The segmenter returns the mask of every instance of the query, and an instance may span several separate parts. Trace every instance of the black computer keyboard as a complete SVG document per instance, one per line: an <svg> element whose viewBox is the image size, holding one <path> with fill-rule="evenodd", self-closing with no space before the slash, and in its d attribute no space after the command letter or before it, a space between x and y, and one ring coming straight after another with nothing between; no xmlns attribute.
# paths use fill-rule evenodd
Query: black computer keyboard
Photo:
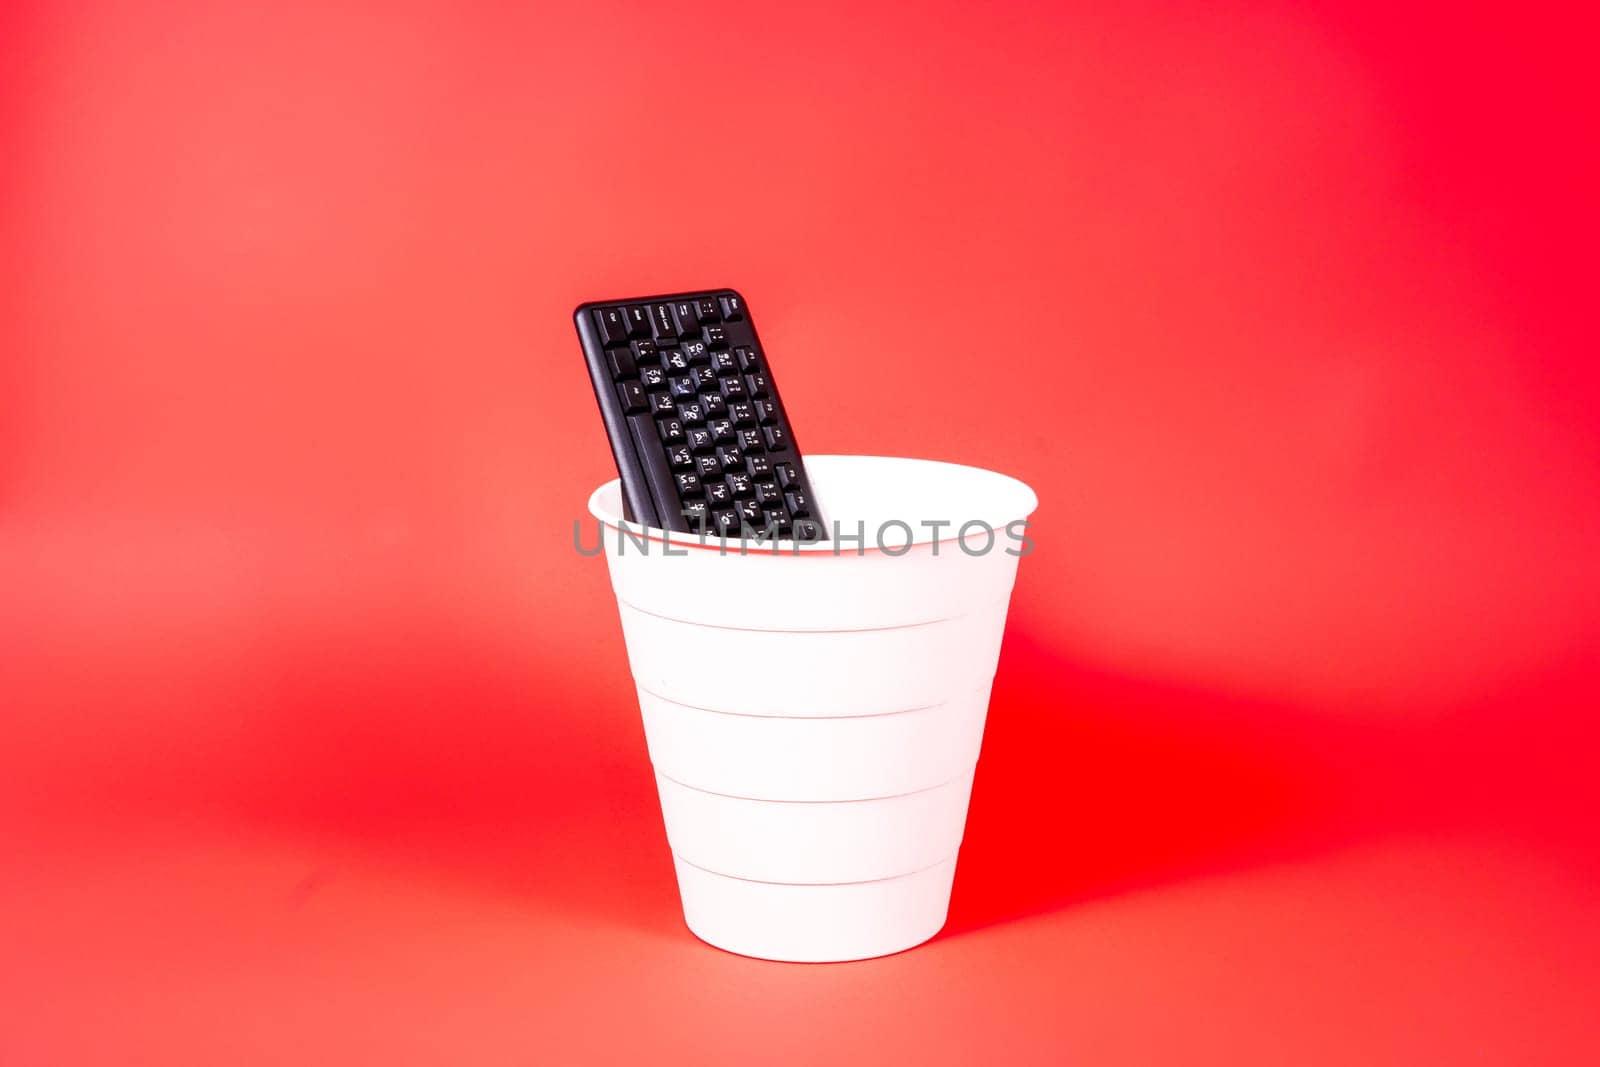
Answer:
<svg viewBox="0 0 1600 1067"><path fill-rule="evenodd" d="M823 525L789 420L771 376L767 358L742 297L731 289L587 304L576 309L575 320L620 476L627 518L650 527L728 537L755 536L803 541L824 539Z"/></svg>

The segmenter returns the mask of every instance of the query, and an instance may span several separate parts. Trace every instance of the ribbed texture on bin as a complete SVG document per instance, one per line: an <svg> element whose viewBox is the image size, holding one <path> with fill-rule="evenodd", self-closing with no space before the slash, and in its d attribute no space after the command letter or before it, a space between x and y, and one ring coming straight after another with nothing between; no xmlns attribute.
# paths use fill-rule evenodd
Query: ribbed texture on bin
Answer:
<svg viewBox="0 0 1600 1067"><path fill-rule="evenodd" d="M703 940L735 952L775 959L816 961L862 958L906 949L932 936L943 925L1018 557L997 547L978 555L948 542L916 544L903 553L832 554L827 546L741 555L692 544L679 555L628 551L607 556L688 925ZM978 517L998 526L1032 512L1032 491L1006 476L928 461L816 456L807 460L818 498L835 521ZM615 525L621 498L612 482L591 499L591 511Z"/></svg>

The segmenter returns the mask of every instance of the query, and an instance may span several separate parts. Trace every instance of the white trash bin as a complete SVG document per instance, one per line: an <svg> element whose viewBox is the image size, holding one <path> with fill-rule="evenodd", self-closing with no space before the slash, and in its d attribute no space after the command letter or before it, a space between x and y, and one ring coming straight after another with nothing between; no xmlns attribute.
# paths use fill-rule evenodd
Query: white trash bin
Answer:
<svg viewBox="0 0 1600 1067"><path fill-rule="evenodd" d="M841 961L897 953L931 938L944 921L1012 585L1023 545L1021 524L1037 505L1033 490L1015 478L972 467L915 459L817 455L805 459L817 502L846 537L816 544L751 544L643 528L624 521L618 481L597 488L588 503L601 528L687 923L699 938L734 953L784 961ZM865 545L847 539L860 528Z"/></svg>

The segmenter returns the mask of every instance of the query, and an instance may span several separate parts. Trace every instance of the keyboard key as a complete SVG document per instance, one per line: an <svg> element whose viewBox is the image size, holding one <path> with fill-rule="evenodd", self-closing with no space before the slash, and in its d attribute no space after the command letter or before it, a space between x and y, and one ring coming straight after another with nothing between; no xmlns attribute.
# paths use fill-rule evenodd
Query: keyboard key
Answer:
<svg viewBox="0 0 1600 1067"><path fill-rule="evenodd" d="M754 373L746 376L746 383L750 397L763 398L769 395L767 376L763 373Z"/></svg>
<svg viewBox="0 0 1600 1067"><path fill-rule="evenodd" d="M753 476L767 476L773 474L773 466L770 457L760 454L747 456L747 469Z"/></svg>
<svg viewBox="0 0 1600 1067"><path fill-rule="evenodd" d="M698 401L684 401L678 407L678 416L686 427L702 424L706 417L703 409Z"/></svg>
<svg viewBox="0 0 1600 1067"><path fill-rule="evenodd" d="M782 499L782 493L776 483L769 481L756 482L755 489L755 499L764 506L778 504Z"/></svg>
<svg viewBox="0 0 1600 1067"><path fill-rule="evenodd" d="M689 447L683 443L671 446L667 450L670 465L675 468L688 468L693 466L693 459Z"/></svg>
<svg viewBox="0 0 1600 1067"><path fill-rule="evenodd" d="M734 472L726 475L726 481L730 489L736 497L752 496L754 492L754 481L748 473L740 472Z"/></svg>
<svg viewBox="0 0 1600 1067"><path fill-rule="evenodd" d="M708 418L720 417L727 415L727 403L718 393L705 393L700 399Z"/></svg>
<svg viewBox="0 0 1600 1067"><path fill-rule="evenodd" d="M766 525L760 505L751 499L741 499L736 502L736 509L743 523L753 530L758 532L764 529Z"/></svg>
<svg viewBox="0 0 1600 1067"><path fill-rule="evenodd" d="M723 537L737 537L740 528L738 515L730 510L713 511L713 531Z"/></svg>
<svg viewBox="0 0 1600 1067"><path fill-rule="evenodd" d="M682 441L685 436L684 428L680 419L675 417L659 420L658 426L662 439L667 442Z"/></svg>
<svg viewBox="0 0 1600 1067"><path fill-rule="evenodd" d="M702 340L686 340L682 343L681 348L691 365L704 364L709 364L711 360L710 351Z"/></svg>
<svg viewBox="0 0 1600 1067"><path fill-rule="evenodd" d="M645 339L633 341L631 347L637 362L642 366L647 363L657 362L658 356L658 349L652 341Z"/></svg>
<svg viewBox="0 0 1600 1067"><path fill-rule="evenodd" d="M702 298L695 301L697 314L702 324L717 321L720 317L720 311L717 301L713 298Z"/></svg>
<svg viewBox="0 0 1600 1067"><path fill-rule="evenodd" d="M742 378L735 376L731 376L721 381L722 395L729 400L743 399L747 394L746 385Z"/></svg>
<svg viewBox="0 0 1600 1067"><path fill-rule="evenodd" d="M622 310L628 338L643 338L650 336L650 322L646 310L640 306L630 306Z"/></svg>
<svg viewBox="0 0 1600 1067"><path fill-rule="evenodd" d="M730 350L719 350L711 354L711 366L720 374L736 373L740 369L737 358Z"/></svg>
<svg viewBox="0 0 1600 1067"><path fill-rule="evenodd" d="M662 363L669 373L680 373L689 370L689 361L682 351L675 349L662 352Z"/></svg>
<svg viewBox="0 0 1600 1067"><path fill-rule="evenodd" d="M747 401L737 401L728 403L728 414L736 426L751 426L757 423L757 417L753 404Z"/></svg>
<svg viewBox="0 0 1600 1067"><path fill-rule="evenodd" d="M738 356L740 365L743 370L750 372L761 372L765 371L763 355L758 350L746 347L740 347L735 350Z"/></svg>
<svg viewBox="0 0 1600 1067"><path fill-rule="evenodd" d="M785 501L789 512L796 517L803 517L809 515L810 511L808 498L803 490L795 489L785 494Z"/></svg>
<svg viewBox="0 0 1600 1067"><path fill-rule="evenodd" d="M687 429L687 443L694 452L705 452L714 449L714 438L710 431L701 425Z"/></svg>
<svg viewBox="0 0 1600 1067"><path fill-rule="evenodd" d="M633 378L637 373L637 366L631 352L625 348L609 349L606 353L614 379L619 380Z"/></svg>
<svg viewBox="0 0 1600 1067"><path fill-rule="evenodd" d="M697 532L704 528L709 518L709 505L703 500L696 499L683 502L680 510L688 520L692 530Z"/></svg>
<svg viewBox="0 0 1600 1067"><path fill-rule="evenodd" d="M621 308L598 308L593 311L593 318L603 346L608 347L624 345L627 341L627 324Z"/></svg>
<svg viewBox="0 0 1600 1067"><path fill-rule="evenodd" d="M807 542L819 540L821 536L820 526L812 520L796 518L793 524L793 539L797 541L803 541Z"/></svg>
<svg viewBox="0 0 1600 1067"><path fill-rule="evenodd" d="M723 318L728 321L735 321L744 317L744 308L742 300L739 296L732 294L721 296L720 303Z"/></svg>
<svg viewBox="0 0 1600 1067"><path fill-rule="evenodd" d="M764 425L770 425L778 420L779 410L776 404L769 401L756 401L754 405L756 415L760 423Z"/></svg>
<svg viewBox="0 0 1600 1067"><path fill-rule="evenodd" d="M653 336L657 342L672 342L677 340L678 334L671 306L666 303L657 303L649 306L649 314Z"/></svg>
<svg viewBox="0 0 1600 1067"><path fill-rule="evenodd" d="M720 475L722 471L721 463L715 455L699 455L694 457L697 472L704 480Z"/></svg>
<svg viewBox="0 0 1600 1067"><path fill-rule="evenodd" d="M681 375L669 379L669 386L672 396L682 398L696 398L698 390L692 377L688 375Z"/></svg>
<svg viewBox="0 0 1600 1067"><path fill-rule="evenodd" d="M732 500L732 491L724 481L705 481L704 486L707 497L711 504L716 505L729 504Z"/></svg>
<svg viewBox="0 0 1600 1067"><path fill-rule="evenodd" d="M687 498L697 496L702 492L702 484L698 475L691 471L686 471L675 474L675 480L680 496Z"/></svg>
<svg viewBox="0 0 1600 1067"><path fill-rule="evenodd" d="M774 530L779 537L787 537L792 529L789 518L781 508L769 508L763 507L763 513L764 525L768 528Z"/></svg>
<svg viewBox="0 0 1600 1067"><path fill-rule="evenodd" d="M652 414L658 416L671 416L675 411L672 397L667 393L658 391L650 394L650 404Z"/></svg>
<svg viewBox="0 0 1600 1067"><path fill-rule="evenodd" d="M667 379L666 372L661 366L645 366L640 369L640 377L646 389L658 389L666 387Z"/></svg>
<svg viewBox="0 0 1600 1067"><path fill-rule="evenodd" d="M725 471L733 471L742 468L744 464L744 456L736 444L717 448L716 453Z"/></svg>
<svg viewBox="0 0 1600 1067"><path fill-rule="evenodd" d="M673 302L672 308L678 327L679 336L693 336L698 330L700 325L697 307L693 300Z"/></svg>
<svg viewBox="0 0 1600 1067"><path fill-rule="evenodd" d="M799 487L799 478L792 464L785 462L775 464L778 477L778 483L785 489L795 488Z"/></svg>
<svg viewBox="0 0 1600 1067"><path fill-rule="evenodd" d="M691 375L699 388L716 388L718 381L715 371L709 366L697 366L692 368Z"/></svg>
<svg viewBox="0 0 1600 1067"><path fill-rule="evenodd" d="M624 412L629 415L647 410L649 405L645 391L638 382L630 381L622 383L618 388L618 393L623 405Z"/></svg>
<svg viewBox="0 0 1600 1067"><path fill-rule="evenodd" d="M741 448L747 452L759 450L762 446L762 439L759 429L754 428L738 429L737 436Z"/></svg>
<svg viewBox="0 0 1600 1067"><path fill-rule="evenodd" d="M733 426L727 418L711 419L707 424L715 439L720 442L732 441L735 437Z"/></svg>
<svg viewBox="0 0 1600 1067"><path fill-rule="evenodd" d="M710 325L703 328L702 335L707 345L713 348L720 348L725 347L727 342L725 328L719 325Z"/></svg>
<svg viewBox="0 0 1600 1067"><path fill-rule="evenodd" d="M788 433L782 426L768 426L763 429L766 446L769 451L785 451L788 447Z"/></svg>

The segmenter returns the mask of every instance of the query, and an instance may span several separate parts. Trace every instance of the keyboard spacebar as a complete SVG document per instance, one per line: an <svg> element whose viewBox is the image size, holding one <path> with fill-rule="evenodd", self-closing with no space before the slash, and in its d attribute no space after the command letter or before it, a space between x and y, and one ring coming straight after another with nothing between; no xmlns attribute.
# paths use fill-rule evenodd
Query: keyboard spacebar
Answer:
<svg viewBox="0 0 1600 1067"><path fill-rule="evenodd" d="M628 417L630 430L662 528L672 530L686 530L684 517L681 513L675 481L671 473L667 456L659 437L654 417L649 414L637 414Z"/></svg>

